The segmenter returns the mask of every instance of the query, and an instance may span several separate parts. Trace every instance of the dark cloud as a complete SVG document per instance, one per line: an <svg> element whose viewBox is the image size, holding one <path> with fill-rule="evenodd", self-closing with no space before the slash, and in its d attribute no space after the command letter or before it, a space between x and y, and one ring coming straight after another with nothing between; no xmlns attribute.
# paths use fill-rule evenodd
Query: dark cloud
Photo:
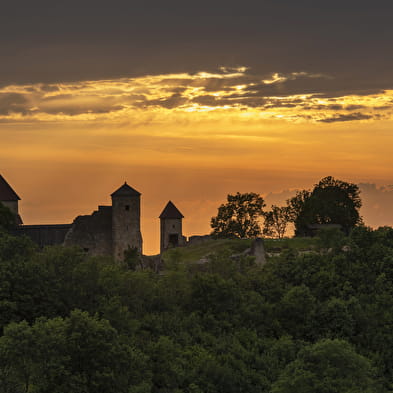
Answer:
<svg viewBox="0 0 393 393"><path fill-rule="evenodd" d="M367 120L379 117L378 115L372 116L373 115L364 114L357 112L358 113L345 114L341 114L331 117L323 119L317 120L320 122L328 123L341 122L353 121L362 120Z"/></svg>
<svg viewBox="0 0 393 393"><path fill-rule="evenodd" d="M138 106L142 107L155 106L160 106L164 108L169 109L175 108L180 106L187 102L188 100L180 94L178 93L174 93L176 94L172 94L169 98L156 99L152 100L148 100L144 102L142 100Z"/></svg>
<svg viewBox="0 0 393 393"><path fill-rule="evenodd" d="M41 91L46 92L55 92L59 91L59 87L55 85L45 85L45 84L40 87Z"/></svg>
<svg viewBox="0 0 393 393"><path fill-rule="evenodd" d="M8 115L12 113L16 113L25 114L28 112L28 102L24 95L16 93L0 93L0 115Z"/></svg>
<svg viewBox="0 0 393 393"><path fill-rule="evenodd" d="M228 66L227 72L234 72L229 68L241 65L249 66L256 74L299 71L328 74L337 78L322 86L305 86L305 92L336 92L345 80L348 90L388 89L393 83L393 54L391 47L393 28L391 21L393 2L389 0L370 2L355 0L319 2L317 7L311 0L281 0L209 1L201 0L197 2L150 0L139 2L124 0L105 1L95 0L73 1L3 1L0 16L1 84L43 82L50 84L58 81L93 80L152 74L206 71L216 70L218 66ZM214 82L219 85L223 81L212 81L208 89L214 89ZM299 91L299 87L287 85L287 89Z"/></svg>
<svg viewBox="0 0 393 393"><path fill-rule="evenodd" d="M40 110L40 112L50 114L56 115L58 114L62 114L70 116L76 116L82 114L89 114L87 113L96 114L105 114L121 110L125 107L120 105L109 107L101 107L92 105L83 107L79 105L68 105L66 106L62 106L51 108L45 108Z"/></svg>
<svg viewBox="0 0 393 393"><path fill-rule="evenodd" d="M347 105L346 107L345 105L345 109L349 111L364 109L367 108L363 105ZM341 107L340 109L342 109Z"/></svg>
<svg viewBox="0 0 393 393"><path fill-rule="evenodd" d="M80 115L85 113L102 114L118 111L124 108L124 105L118 104L114 98L106 98L90 96L85 96L80 99L80 97L69 94L58 94L58 95L42 98L38 105L38 111L42 113L53 114L62 114L72 116Z"/></svg>
<svg viewBox="0 0 393 393"><path fill-rule="evenodd" d="M374 106L373 109L376 110L383 110L381 111L387 110L391 110L393 109L393 105L386 105L382 106Z"/></svg>
<svg viewBox="0 0 393 393"><path fill-rule="evenodd" d="M332 87L328 92L324 89L320 89L320 92L314 97L321 98L334 98L342 96L346 96L350 95L362 97L362 96L366 96L383 94L386 91L384 90L393 88L393 84L384 82L375 81L375 85L379 84L384 83L385 88L372 88L374 87L366 88L359 88L359 86L348 87L347 89L344 89L336 83L332 85ZM344 84L351 84L348 81ZM369 85L373 84L371 81Z"/></svg>
<svg viewBox="0 0 393 393"><path fill-rule="evenodd" d="M315 98L332 98L350 95L364 96L383 93L388 84L377 81L363 81L355 84L352 80L343 78L309 74L303 75L299 75L290 77L286 80L280 82L268 84L263 82L256 84L250 85L246 88L250 95L265 97L268 96L307 95L315 96ZM381 88L375 88L381 83ZM283 74L282 77L288 77L288 75ZM393 89L393 84L391 85Z"/></svg>

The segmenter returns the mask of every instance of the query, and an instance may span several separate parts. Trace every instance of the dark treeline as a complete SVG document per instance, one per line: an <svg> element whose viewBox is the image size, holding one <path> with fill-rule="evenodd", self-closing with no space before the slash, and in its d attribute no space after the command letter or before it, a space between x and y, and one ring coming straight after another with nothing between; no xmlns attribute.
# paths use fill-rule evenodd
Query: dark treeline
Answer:
<svg viewBox="0 0 393 393"><path fill-rule="evenodd" d="M218 255L202 266L184 266L174 263L160 275L150 271L133 271L113 263L110 259L88 257L78 249L50 248L40 251L27 239L13 237L5 233L0 234L0 322L2 330L0 341L0 393L36 392L49 393L146 393L214 393L218 392L277 393L368 393L393 391L393 228L384 228L374 231L364 227L356 227L348 239L345 252L340 244L332 244L330 251L300 255L293 251L284 252L261 267L254 266L251 256L236 261L227 255Z"/></svg>

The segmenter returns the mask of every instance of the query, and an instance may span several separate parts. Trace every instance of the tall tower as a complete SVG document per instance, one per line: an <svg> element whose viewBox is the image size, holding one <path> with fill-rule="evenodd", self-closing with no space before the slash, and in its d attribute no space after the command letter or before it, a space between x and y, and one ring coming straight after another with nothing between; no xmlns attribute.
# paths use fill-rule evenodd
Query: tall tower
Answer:
<svg viewBox="0 0 393 393"><path fill-rule="evenodd" d="M140 229L140 193L131 187L126 183L117 190L111 194L112 200L112 241L113 255L116 260L124 260L124 252L130 248L136 248L142 255L142 237Z"/></svg>
<svg viewBox="0 0 393 393"><path fill-rule="evenodd" d="M4 178L0 175L0 201L5 207L9 208L10 211L15 214L16 218L16 222L18 225L22 224L22 220L20 216L19 217L18 206L18 202L20 198Z"/></svg>
<svg viewBox="0 0 393 393"><path fill-rule="evenodd" d="M182 234L182 220L184 217L182 214L171 201L169 201L159 217L160 219L160 251L161 253L167 249L172 247L176 247L181 246L185 244L185 239Z"/></svg>

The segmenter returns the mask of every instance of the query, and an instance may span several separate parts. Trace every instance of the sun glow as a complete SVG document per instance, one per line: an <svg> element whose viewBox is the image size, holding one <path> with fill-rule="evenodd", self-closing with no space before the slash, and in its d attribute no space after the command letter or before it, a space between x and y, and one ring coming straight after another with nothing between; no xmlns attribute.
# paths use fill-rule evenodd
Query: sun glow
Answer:
<svg viewBox="0 0 393 393"><path fill-rule="evenodd" d="M16 178L15 185L22 197L22 214L26 223L69 222L78 214L90 214L97 204L107 203L101 198L127 180L143 193L144 212L142 218L146 252L155 252L158 242L157 214L169 199L174 199L186 216L185 227L186 235L209 232L209 219L228 192L253 191L262 193L307 185L327 174L355 181L373 180L392 185L392 113L393 90L357 94L353 91L344 94L339 91L327 94L322 90L312 94L302 88L302 83L317 83L330 78L324 75L296 72L285 74L255 75L247 67L225 68L209 72L150 75L141 77L49 84L8 85L0 88L1 163L9 179ZM54 191L50 198L43 192L49 189ZM187 222L192 223L192 232L187 232Z"/></svg>

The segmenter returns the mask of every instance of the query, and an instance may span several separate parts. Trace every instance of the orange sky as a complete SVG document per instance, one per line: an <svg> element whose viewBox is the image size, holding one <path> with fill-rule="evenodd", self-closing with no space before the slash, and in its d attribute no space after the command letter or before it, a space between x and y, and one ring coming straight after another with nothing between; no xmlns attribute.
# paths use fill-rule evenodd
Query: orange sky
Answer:
<svg viewBox="0 0 393 393"><path fill-rule="evenodd" d="M322 177L331 175L347 181L385 186L393 184L391 147L393 143L392 118L393 91L387 90L367 95L337 94L333 96L279 91L285 83L311 79L330 80L328 75L296 72L285 74L274 73L268 76L249 75L245 66L234 69L219 68L216 73L172 74L55 84L8 85L0 88L1 172L21 197L21 214L26 224L71 222L77 214L90 214L98 204L110 204L110 194L125 181L142 193L142 227L145 253L150 254L158 251L159 225L158 216L168 200L172 200L185 216L184 229L186 235L208 233L210 218L229 193L253 191L265 195L274 203L283 190L309 188ZM391 188L380 189L365 185L364 189L365 217L372 225L393 224L393 214L381 214L382 206L390 206Z"/></svg>

